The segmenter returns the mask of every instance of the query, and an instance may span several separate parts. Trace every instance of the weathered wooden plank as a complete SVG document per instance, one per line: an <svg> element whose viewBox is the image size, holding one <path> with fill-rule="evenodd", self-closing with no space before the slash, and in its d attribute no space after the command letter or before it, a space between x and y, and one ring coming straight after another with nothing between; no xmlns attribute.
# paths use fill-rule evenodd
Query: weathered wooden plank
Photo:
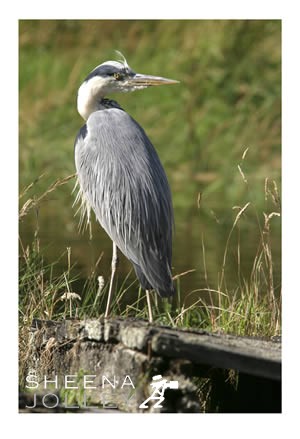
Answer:
<svg viewBox="0 0 300 439"><path fill-rule="evenodd" d="M142 411L139 405L152 391L149 386L153 375L161 374L169 381L177 380L180 384L180 389L168 393L162 409L154 409L150 407L147 411L192 412L200 412L199 394L192 377L203 377L207 366L223 369L234 369L258 377L279 381L281 372L281 343L251 338L209 333L204 331L178 329L150 324L142 320L114 318L106 320L102 319L81 321L77 320L49 321L34 320L32 326L32 335L28 353L28 372L37 374L40 380L45 376L77 374L79 370L94 376L94 389L88 392L90 400L103 406L131 412ZM119 386L123 379L126 373L135 384L134 392L130 392L131 388ZM114 378L118 384L114 390L111 386L103 386L103 375ZM61 400L58 407L62 407L65 403Z"/></svg>
<svg viewBox="0 0 300 439"><path fill-rule="evenodd" d="M181 357L189 360L195 364L206 364L221 368L231 369L257 376L273 379L281 380L281 372L280 347L278 343L274 343L261 340L241 338L225 335L213 335L177 333L173 335L162 333L158 333L153 337L151 345L153 350L156 354L172 358L177 358Z"/></svg>
<svg viewBox="0 0 300 439"><path fill-rule="evenodd" d="M38 390L43 390L43 380L45 376L50 377L57 376L60 389L64 387L63 381L67 375L75 378L79 371L89 375L89 379L93 380L93 389L88 391L89 404L100 404L105 409L118 409L129 412L143 411L139 406L151 393L149 386L152 376L159 373L163 373L166 380L180 380L180 389L172 394L171 397L166 396L166 400L162 409L150 409L144 411L192 412L200 412L199 400L196 393L197 389L195 385L180 372L180 367L176 368L177 372L169 369L164 359L154 356L150 358L147 349L147 343L148 331L146 327L137 325L137 330L129 331L129 327L124 327L119 320L103 322L94 320L82 322L76 321L49 322L33 321L33 334L29 348L28 369L28 375L32 374L40 384ZM128 386L122 386L126 374L134 384L135 388ZM59 407L68 406L67 402L60 400ZM115 387L108 385L107 379L111 380ZM35 398L41 402L42 397L38 394ZM128 346L120 343L122 337ZM132 348L137 345L137 349Z"/></svg>
<svg viewBox="0 0 300 439"><path fill-rule="evenodd" d="M152 354L169 358L183 358L197 364L206 364L221 368L231 368L247 373L272 379L281 379L281 343L254 338L220 334L214 334L203 331L178 329L156 325L151 325L147 322L133 319L124 320L116 318L108 320L64 321L54 325L56 337L60 340L61 336L65 338L85 338L92 340L114 343L119 342L128 348L147 353L151 350Z"/></svg>

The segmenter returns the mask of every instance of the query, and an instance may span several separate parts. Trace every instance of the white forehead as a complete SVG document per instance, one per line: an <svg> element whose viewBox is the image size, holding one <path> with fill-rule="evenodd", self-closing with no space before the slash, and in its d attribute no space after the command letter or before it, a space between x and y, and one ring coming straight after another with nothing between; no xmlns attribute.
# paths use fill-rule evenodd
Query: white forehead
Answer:
<svg viewBox="0 0 300 439"><path fill-rule="evenodd" d="M117 61L107 61L103 63L102 63L93 69L93 71L100 67L101 66L110 65L116 68L121 69L125 67L128 67L126 62L126 65L123 65L125 64Z"/></svg>
<svg viewBox="0 0 300 439"><path fill-rule="evenodd" d="M100 69L103 67L109 66L116 69L117 70L124 70L131 71L131 69L128 64L126 59L122 53L118 51L116 51L117 55L120 57L118 61L111 60L107 61L104 62L97 66L91 71L90 75L94 76L93 75L93 71L94 72Z"/></svg>
<svg viewBox="0 0 300 439"><path fill-rule="evenodd" d="M106 61L95 67L92 71L94 71L100 67L103 66L109 65L114 67L118 69L122 69L131 70L125 58L123 56L123 59L119 61L114 61L112 60Z"/></svg>

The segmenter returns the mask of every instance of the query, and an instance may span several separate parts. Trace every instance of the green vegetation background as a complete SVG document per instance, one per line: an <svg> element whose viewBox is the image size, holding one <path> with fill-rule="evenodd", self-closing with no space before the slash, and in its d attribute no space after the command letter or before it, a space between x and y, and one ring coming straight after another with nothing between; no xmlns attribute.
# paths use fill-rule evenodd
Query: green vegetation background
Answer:
<svg viewBox="0 0 300 439"><path fill-rule="evenodd" d="M234 182L240 177L234 172L244 150L250 148L247 159L247 174L254 177L252 191L257 191L257 198L262 197L261 182L266 177L280 179L281 111L281 21L127 21L20 21L20 184L22 188L46 170L50 183L56 177L75 172L72 157L74 138L82 122L76 111L77 88L89 71L106 59L115 59L114 49L121 50L134 70L181 80L180 86L157 88L129 95L118 95L117 99L146 129L169 172L176 206L186 203L186 196L195 197L196 193L205 189L205 195L215 191L214 203L231 204L244 188Z"/></svg>
<svg viewBox="0 0 300 439"><path fill-rule="evenodd" d="M20 131L20 190L44 174L26 195L34 198L42 193L57 179L74 173L73 147L75 136L83 122L76 110L77 90L86 75L97 65L106 60L116 58L115 49L123 53L134 71L169 77L180 81L180 85L153 88L132 94L113 96L142 125L153 142L166 169L172 190L176 220L175 255L181 254L182 265L176 267L176 272L195 267L202 253L200 223L206 223L206 247L211 254L207 269L217 277L217 264L221 264L228 233L236 213L234 206L244 206L249 200L254 208L240 225L248 232L245 252L254 256L263 226L263 212L270 213L274 208L266 197L265 179L275 180L280 192L281 151L281 22L277 20L157 20L108 20L104 21L64 20L21 20L19 26L20 32L19 69L20 105L19 127ZM48 233L65 241L64 237L77 236L77 224L72 207L72 180L40 203L39 212L39 234ZM37 224L36 212L25 218L20 227L21 236L28 244ZM271 239L276 255L274 262L275 270L280 272L280 219L274 223ZM88 248L84 251L71 247L75 260L86 259L89 266ZM257 217L262 224L261 229L257 230ZM238 171L237 164L242 164L242 174ZM191 247L197 242L198 253ZM201 210L197 205L201 193ZM243 152L248 148L247 154L242 161ZM107 249L112 244L107 240Z"/></svg>

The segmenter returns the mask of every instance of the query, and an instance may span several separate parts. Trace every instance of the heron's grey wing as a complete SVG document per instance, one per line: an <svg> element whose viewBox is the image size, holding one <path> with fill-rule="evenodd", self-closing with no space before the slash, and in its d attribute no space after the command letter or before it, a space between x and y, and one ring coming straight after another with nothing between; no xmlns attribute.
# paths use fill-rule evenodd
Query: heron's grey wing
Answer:
<svg viewBox="0 0 300 439"><path fill-rule="evenodd" d="M151 286L162 295L170 295L174 292L171 275L173 213L171 195L166 175L154 148L144 131L127 113L120 109L112 108L93 112L77 137L75 148L75 159L78 177L82 189L99 222L119 248L134 264L135 268L141 271Z"/></svg>

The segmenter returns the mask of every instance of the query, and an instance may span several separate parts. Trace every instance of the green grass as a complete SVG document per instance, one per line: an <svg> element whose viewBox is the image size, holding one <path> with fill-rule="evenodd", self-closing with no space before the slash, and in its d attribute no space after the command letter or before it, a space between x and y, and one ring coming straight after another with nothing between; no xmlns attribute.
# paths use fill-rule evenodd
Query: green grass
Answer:
<svg viewBox="0 0 300 439"><path fill-rule="evenodd" d="M250 276L247 280L240 274L239 261L241 251L239 239L237 242L238 267L239 281L233 291L228 289L226 279L228 249L233 236L240 233L239 226L247 210L251 208L250 202L238 209L224 248L222 264L215 276L218 280L218 289L212 289L209 284L206 268L205 244L202 240L203 258L203 270L207 286L187 294L181 290L181 279L189 272L177 274L174 278L177 288L177 294L172 303L159 299L155 293L152 298L154 322L178 327L192 327L243 335L271 336L279 334L281 329L281 318L280 299L274 289L272 251L270 237L271 224L274 218L280 215L280 202L276 185L265 182L265 197L271 198L275 210L266 216L263 227L257 222L261 237L257 245L257 252L253 262ZM20 309L21 327L26 326L35 318L45 319L78 318L97 318L104 313L109 283L109 275L99 276L102 254L98 259L80 293L73 291L73 285L76 280L72 263L72 250L69 246L61 257L67 260L67 268L64 272L57 274L56 266L59 266L60 260L45 265L39 238L38 226L33 243L25 248L20 237ZM126 317L148 318L144 292L139 288L137 279L128 285L126 277L120 285L116 285L110 314ZM62 181L57 181L49 187L45 193L34 199L26 197L31 185L21 193L23 204L20 210L20 220L61 185L66 184L72 176ZM125 297L130 293L134 300L129 304ZM241 167L241 172L246 183L248 183Z"/></svg>

